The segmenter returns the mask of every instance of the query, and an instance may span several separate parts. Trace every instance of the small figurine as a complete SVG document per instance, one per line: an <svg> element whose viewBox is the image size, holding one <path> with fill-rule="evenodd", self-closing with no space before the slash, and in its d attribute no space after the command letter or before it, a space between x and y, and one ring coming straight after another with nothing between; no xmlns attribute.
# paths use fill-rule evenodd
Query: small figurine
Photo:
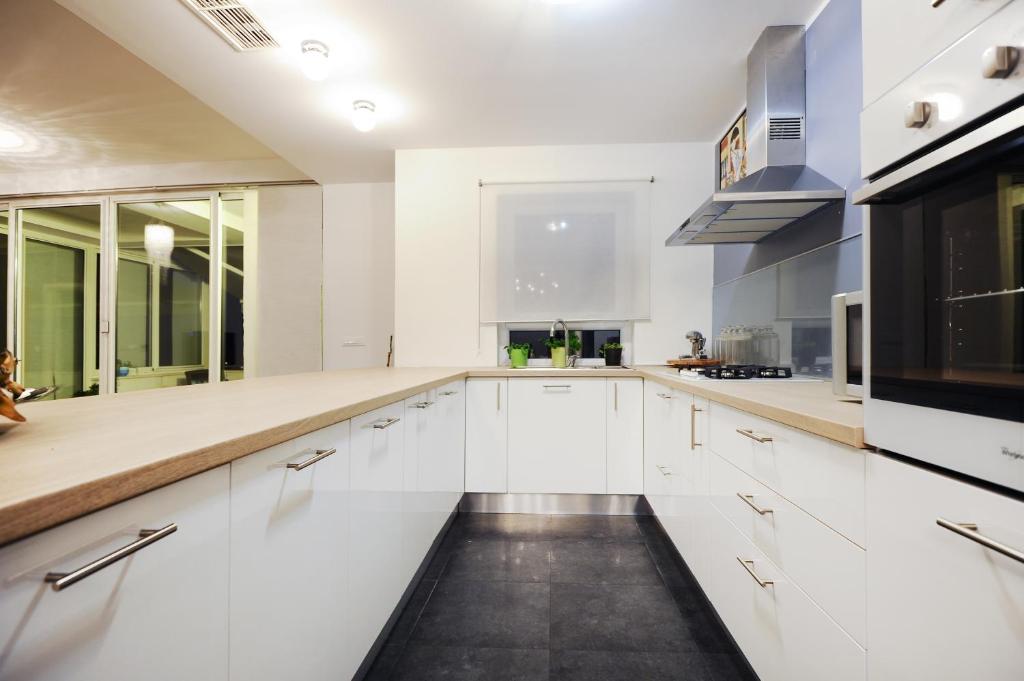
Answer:
<svg viewBox="0 0 1024 681"><path fill-rule="evenodd" d="M17 411L16 404L23 403L44 397L54 392L55 388L51 387L43 388L26 388L13 380L13 375L19 361L10 351L5 349L0 354L0 415L15 421L23 422L27 419Z"/></svg>

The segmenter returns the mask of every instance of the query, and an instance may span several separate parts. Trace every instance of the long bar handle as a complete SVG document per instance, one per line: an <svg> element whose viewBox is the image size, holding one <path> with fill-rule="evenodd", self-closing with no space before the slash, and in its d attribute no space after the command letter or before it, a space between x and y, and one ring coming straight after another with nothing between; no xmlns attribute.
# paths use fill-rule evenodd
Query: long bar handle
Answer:
<svg viewBox="0 0 1024 681"><path fill-rule="evenodd" d="M497 411L501 412L501 391L502 383L497 381L496 385Z"/></svg>
<svg viewBox="0 0 1024 681"><path fill-rule="evenodd" d="M703 409L697 408L695 404L691 404L691 410L690 448L692 452L696 447L703 446L702 443L696 442L696 414L703 411Z"/></svg>
<svg viewBox="0 0 1024 681"><path fill-rule="evenodd" d="M572 386L568 384L546 384L542 386L545 389L560 389L571 390Z"/></svg>
<svg viewBox="0 0 1024 681"><path fill-rule="evenodd" d="M336 453L336 448L330 448L332 449L320 450L316 450L313 456L297 463L288 463L285 467L296 471L300 471L309 466Z"/></svg>
<svg viewBox="0 0 1024 681"><path fill-rule="evenodd" d="M178 527L174 522L157 530L150 530L144 529L139 531L139 538L135 541L71 572L50 572L45 576L44 581L51 584L54 591L61 591L105 568L166 537L177 531Z"/></svg>
<svg viewBox="0 0 1024 681"><path fill-rule="evenodd" d="M737 492L736 495L761 516L768 514L773 514L773 509L760 507L753 502L754 495Z"/></svg>
<svg viewBox="0 0 1024 681"><path fill-rule="evenodd" d="M616 382L613 383L614 391L614 411L618 412L618 390L619 384Z"/></svg>
<svg viewBox="0 0 1024 681"><path fill-rule="evenodd" d="M936 519L936 523L940 526L970 540L1019 562L1024 564L1024 553L980 533L976 524L972 523L956 523L940 517Z"/></svg>
<svg viewBox="0 0 1024 681"><path fill-rule="evenodd" d="M754 561L737 557L737 559L743 567L758 584L763 588L774 585L774 581L762 579L754 570Z"/></svg>
<svg viewBox="0 0 1024 681"><path fill-rule="evenodd" d="M772 436L766 435L758 435L751 429L736 428L736 432L759 443L768 443L773 442Z"/></svg>
<svg viewBox="0 0 1024 681"><path fill-rule="evenodd" d="M393 425L401 420L399 417L391 417L389 418L383 418L373 422L372 427L375 429L385 429Z"/></svg>

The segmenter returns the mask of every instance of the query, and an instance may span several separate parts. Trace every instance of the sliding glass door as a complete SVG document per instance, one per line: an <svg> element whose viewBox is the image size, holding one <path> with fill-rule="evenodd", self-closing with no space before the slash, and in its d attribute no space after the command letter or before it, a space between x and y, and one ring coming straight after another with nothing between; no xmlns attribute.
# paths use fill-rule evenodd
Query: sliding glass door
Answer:
<svg viewBox="0 0 1024 681"><path fill-rule="evenodd" d="M28 387L56 387L50 399L240 379L245 376L245 357L253 351L245 343L245 291L254 287L253 277L245 278L246 262L255 258L256 192L222 193L206 191L192 194L102 197L75 204L39 200L0 204L0 341L20 358L16 378Z"/></svg>

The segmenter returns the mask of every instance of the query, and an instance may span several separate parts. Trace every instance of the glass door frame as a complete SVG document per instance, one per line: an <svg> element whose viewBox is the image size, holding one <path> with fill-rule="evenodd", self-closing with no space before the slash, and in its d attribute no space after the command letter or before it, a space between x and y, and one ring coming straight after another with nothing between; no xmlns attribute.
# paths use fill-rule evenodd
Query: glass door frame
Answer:
<svg viewBox="0 0 1024 681"><path fill-rule="evenodd" d="M0 209L8 212L8 287L7 294L8 326L5 344L18 357L22 356L24 347L24 310L21 302L24 298L24 232L21 211L28 209L94 205L100 207L99 288L98 328L93 328L96 317L85 314L86 335L96 334L99 353L99 394L115 393L117 376L116 339L117 276L118 270L117 216L120 205L154 202L197 200L209 201L210 213L209 303L207 312L209 333L204 350L208 358L210 383L221 383L222 343L222 315L224 248L224 232L222 226L222 201L244 199L255 207L258 193L250 189L215 188L184 191L112 192L59 195L26 199L11 198L0 203ZM256 342L255 333L248 333L245 342L244 376L251 375ZM246 260L254 259L258 242L254 235L246 234ZM246 310L245 330L255 332L256 309ZM255 286L255 271L245 278L246 291ZM22 380L22 370L19 365L15 374L15 380Z"/></svg>

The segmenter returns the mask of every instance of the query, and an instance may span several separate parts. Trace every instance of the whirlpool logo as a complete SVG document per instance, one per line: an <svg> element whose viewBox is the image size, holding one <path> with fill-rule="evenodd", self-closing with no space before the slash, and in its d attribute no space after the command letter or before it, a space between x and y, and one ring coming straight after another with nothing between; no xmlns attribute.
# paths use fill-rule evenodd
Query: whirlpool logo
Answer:
<svg viewBox="0 0 1024 681"><path fill-rule="evenodd" d="M1004 446L1001 451L1003 455L1012 459L1016 461L1024 460L1024 453L1017 451L1012 450L1009 448Z"/></svg>

